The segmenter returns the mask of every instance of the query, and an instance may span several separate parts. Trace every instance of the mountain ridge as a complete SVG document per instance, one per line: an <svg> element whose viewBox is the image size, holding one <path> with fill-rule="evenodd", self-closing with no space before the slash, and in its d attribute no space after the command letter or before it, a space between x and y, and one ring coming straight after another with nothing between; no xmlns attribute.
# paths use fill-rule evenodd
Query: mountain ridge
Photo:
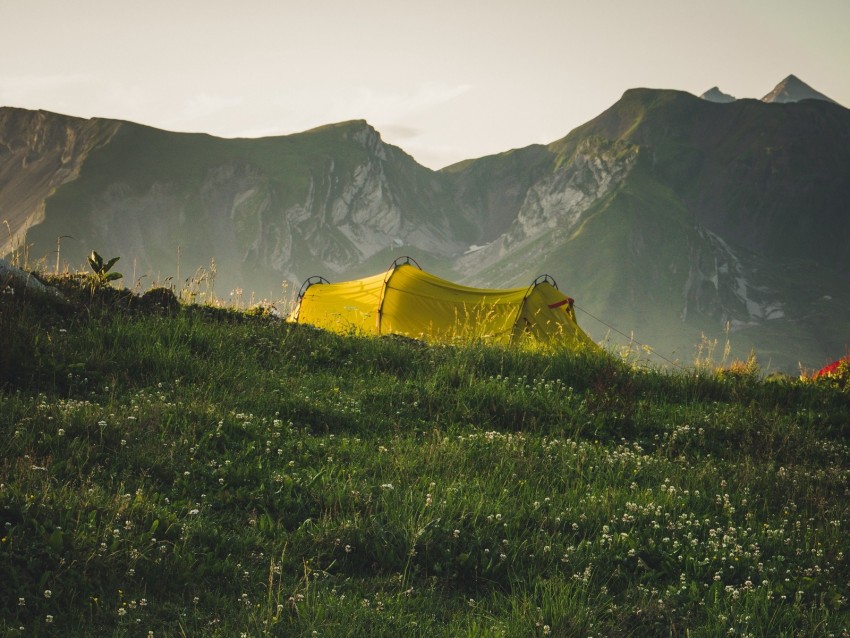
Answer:
<svg viewBox="0 0 850 638"><path fill-rule="evenodd" d="M792 74L778 83L768 94L761 98L762 103L780 103L797 102L808 99L820 100L838 104L835 100L816 90ZM711 102L726 103L737 101L735 97L721 91L719 87L715 86L700 95L700 98Z"/></svg>
<svg viewBox="0 0 850 638"><path fill-rule="evenodd" d="M786 371L799 361L814 366L846 345L850 300L844 290L850 274L850 224L843 212L850 197L850 110L831 102L767 103L750 99L718 104L678 90L631 88L611 107L558 140L460 162L435 172L422 166L363 119L334 123L287 136L223 139L199 133L173 133L127 122L79 118L0 108L0 210L15 209L6 254L17 244L48 263L82 264L90 249L121 257L126 278L171 281L214 277L219 295L245 288L276 299L318 273L337 280L380 272L399 254L410 254L435 274L485 287L522 286L547 270L564 284L579 308L682 359L703 338L722 340L731 328L737 357L754 347ZM611 333L598 325L587 330L599 340Z"/></svg>

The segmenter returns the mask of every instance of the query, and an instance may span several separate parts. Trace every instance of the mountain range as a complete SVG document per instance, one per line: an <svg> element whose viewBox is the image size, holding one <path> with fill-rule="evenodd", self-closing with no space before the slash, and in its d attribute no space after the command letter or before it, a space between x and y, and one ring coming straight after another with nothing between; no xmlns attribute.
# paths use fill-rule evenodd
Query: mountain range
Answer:
<svg viewBox="0 0 850 638"><path fill-rule="evenodd" d="M775 88L760 100L766 103L776 103L797 102L808 99L816 99L835 103L832 99L816 90L792 74L787 77L774 87ZM719 103L727 103L737 100L734 96L724 93L716 86L703 93L700 98Z"/></svg>
<svg viewBox="0 0 850 638"><path fill-rule="evenodd" d="M217 292L224 296L237 289L276 299L292 293L305 278L316 273L337 281L385 270L396 256L409 255L432 273L473 285L492 287L523 286L545 271L576 301L579 322L593 337L615 346L630 340L650 347L665 359L690 364L698 346L717 342L716 359L728 339L732 355L743 359L754 349L764 369L795 372L800 364L811 369L846 352L850 337L850 111L818 93L794 102L801 82L791 75L763 100L717 101L674 90L630 89L612 107L559 140L461 162L436 172L422 166L400 148L385 143L375 129L363 120L334 124L293 135L255 139L223 139L201 134L172 133L124 121L76 118L42 111L0 107L0 221L6 221L8 237L0 252L47 266L80 266L93 248L106 257L119 256L126 285L175 282L214 271Z"/></svg>

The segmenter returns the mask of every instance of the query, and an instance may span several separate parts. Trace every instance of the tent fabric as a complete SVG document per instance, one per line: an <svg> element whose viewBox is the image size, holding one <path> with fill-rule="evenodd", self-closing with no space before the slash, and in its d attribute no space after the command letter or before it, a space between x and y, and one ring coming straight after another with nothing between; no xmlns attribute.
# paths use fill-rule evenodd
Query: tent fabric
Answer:
<svg viewBox="0 0 850 638"><path fill-rule="evenodd" d="M408 263L393 266L386 273L347 282L311 285L304 290L298 306L289 319L340 333L383 334L397 334L434 342L461 342L481 340L497 344L562 344L573 348L595 345L576 323L572 300L547 281L524 288L504 289L487 289L466 287L437 277Z"/></svg>

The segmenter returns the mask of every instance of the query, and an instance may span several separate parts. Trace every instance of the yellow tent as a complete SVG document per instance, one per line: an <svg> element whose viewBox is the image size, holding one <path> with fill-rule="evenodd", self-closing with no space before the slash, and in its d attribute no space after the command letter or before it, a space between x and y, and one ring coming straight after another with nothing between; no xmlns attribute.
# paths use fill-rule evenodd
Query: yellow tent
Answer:
<svg viewBox="0 0 850 638"><path fill-rule="evenodd" d="M289 317L289 321L309 324L339 333L398 334L433 342L461 342L480 340L498 344L593 346L593 342L576 324L572 299L561 293L548 276L541 277L527 288L503 289L485 289L465 287L424 272L407 257L407 263L395 262L386 273L348 282L330 283L321 278L309 278L302 288L297 307Z"/></svg>

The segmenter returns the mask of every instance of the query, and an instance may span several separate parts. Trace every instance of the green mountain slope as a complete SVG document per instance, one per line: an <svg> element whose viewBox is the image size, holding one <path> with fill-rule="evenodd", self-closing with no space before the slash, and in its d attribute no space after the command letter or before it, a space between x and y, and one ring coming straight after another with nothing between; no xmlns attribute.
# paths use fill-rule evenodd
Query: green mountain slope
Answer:
<svg viewBox="0 0 850 638"><path fill-rule="evenodd" d="M850 199L850 120L847 109L823 102L772 105L749 100L717 105L674 91L633 90L606 112L547 148L552 158L550 173L529 188L512 227L497 240L458 262L457 275L481 286L508 281L519 286L543 271L557 273L563 289L577 298L578 307L587 311L582 325L597 338L611 337L617 344L625 341L618 331L656 347L665 357L690 362L703 341L717 342L718 357L728 337L734 357L745 358L753 347L766 365L792 371L800 363L813 367L846 349L850 332L850 301L845 280L850 276L850 222L845 205ZM474 171L474 162L463 169Z"/></svg>
<svg viewBox="0 0 850 638"><path fill-rule="evenodd" d="M120 258L126 285L169 282L180 288L193 279L213 280L220 297L239 290L261 297L285 298L309 275L320 274L337 281L382 271L399 255L412 255L427 271L473 284L493 287L522 286L547 271L576 299L581 322L594 337L622 344L630 336L655 348L664 358L690 363L700 342L717 342L718 357L728 337L734 357L745 358L754 347L764 365L794 372L799 362L812 369L845 352L850 340L850 214L850 111L832 102L767 103L744 99L720 105L679 91L633 89L603 113L560 140L459 163L436 172L421 166L400 149L386 144L365 121L344 122L293 135L259 139L221 139L205 135L171 133L124 122L79 119L17 109L0 109L0 220L10 224L2 253L80 266L91 249Z"/></svg>
<svg viewBox="0 0 850 638"><path fill-rule="evenodd" d="M123 271L162 280L170 276L182 280L215 261L220 294L237 287L279 297L282 282L295 283L314 271L337 273L353 268L388 248L406 246L438 255L454 254L466 245L469 223L430 203L440 195L440 185L429 171L398 149L384 144L377 132L362 120L323 127L297 135L253 140L226 140L198 134L176 134L122 122L108 143L87 153L78 176L46 198L44 218L27 230L30 255L40 256L55 250L57 236L71 235L62 245L61 260L78 265L94 246L103 254L121 255Z"/></svg>
<svg viewBox="0 0 850 638"><path fill-rule="evenodd" d="M796 257L822 262L850 279L850 217L846 214L850 193L850 111L838 105L821 101L769 105L755 100L741 100L724 105L701 100L682 92L639 89L628 91L616 105L554 146L568 148L573 139L596 135L637 144L650 155L655 175L679 196L705 227L745 248L776 258Z"/></svg>

